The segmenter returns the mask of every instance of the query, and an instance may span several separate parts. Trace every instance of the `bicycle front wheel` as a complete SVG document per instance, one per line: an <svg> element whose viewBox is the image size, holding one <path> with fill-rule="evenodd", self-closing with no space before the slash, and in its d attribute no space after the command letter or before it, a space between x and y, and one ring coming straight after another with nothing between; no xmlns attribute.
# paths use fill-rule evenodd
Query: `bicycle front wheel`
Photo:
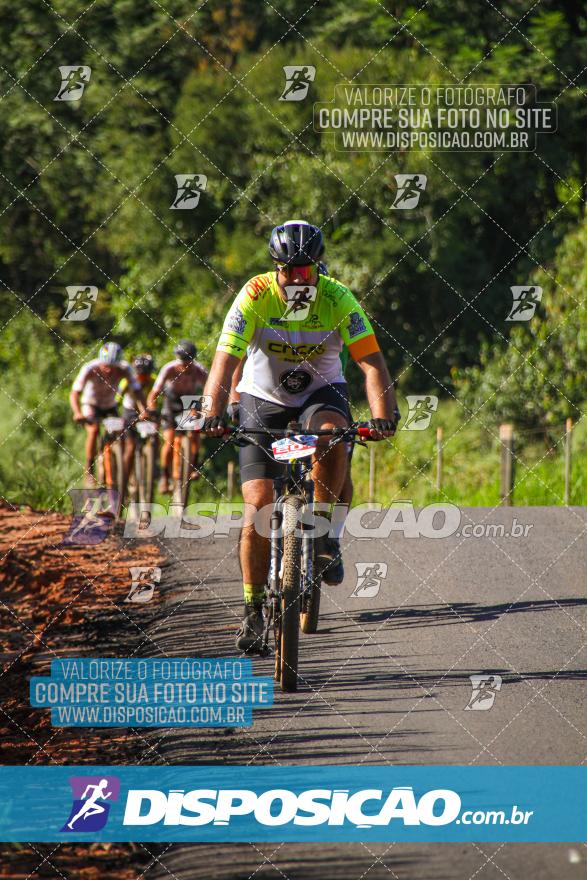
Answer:
<svg viewBox="0 0 587 880"><path fill-rule="evenodd" d="M185 507L188 501L190 483L191 461L191 441L188 433L183 433L179 441L174 447L174 483L173 504Z"/></svg>
<svg viewBox="0 0 587 880"><path fill-rule="evenodd" d="M304 605L301 615L301 628L303 633L308 634L313 634L317 632L319 616L321 593L321 577L315 562L314 565L314 577L309 595L305 597Z"/></svg>
<svg viewBox="0 0 587 880"><path fill-rule="evenodd" d="M110 459L112 470L112 484L108 486L117 491L116 516L120 516L122 506L126 487L126 477L124 469L124 460L122 443L120 439L115 439L110 446L110 451L111 455Z"/></svg>
<svg viewBox="0 0 587 880"><path fill-rule="evenodd" d="M105 438L98 463L98 479L107 489L112 490L116 493L115 500L111 498L111 513L118 518L122 507L126 483L125 476L122 444L120 439L109 440Z"/></svg>
<svg viewBox="0 0 587 880"><path fill-rule="evenodd" d="M148 438L141 446L139 454L140 456L139 498L142 504L151 504L153 500L155 465L155 444L152 438Z"/></svg>
<svg viewBox="0 0 587 880"><path fill-rule="evenodd" d="M289 692L297 690L300 616L300 594L302 551L301 537L295 533L299 526L299 513L304 503L303 498L291 495L286 497L283 504L283 549L281 591L280 638L281 689Z"/></svg>

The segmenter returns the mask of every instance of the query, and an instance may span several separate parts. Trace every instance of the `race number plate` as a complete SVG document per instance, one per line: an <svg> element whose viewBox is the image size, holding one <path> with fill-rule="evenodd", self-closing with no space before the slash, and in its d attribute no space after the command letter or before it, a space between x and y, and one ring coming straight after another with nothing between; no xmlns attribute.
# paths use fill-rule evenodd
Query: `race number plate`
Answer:
<svg viewBox="0 0 587 880"><path fill-rule="evenodd" d="M104 429L107 433L111 434L123 431L124 427L124 419L120 417L111 416L113 417L108 417L103 420Z"/></svg>
<svg viewBox="0 0 587 880"><path fill-rule="evenodd" d="M283 438L272 443L271 446L275 460L282 461L306 457L312 455L316 450L318 439L317 435L296 435L290 438Z"/></svg>
<svg viewBox="0 0 587 880"><path fill-rule="evenodd" d="M153 422L147 421L139 421L136 425L136 429L138 433L142 438L146 438L153 435L157 433L157 426Z"/></svg>

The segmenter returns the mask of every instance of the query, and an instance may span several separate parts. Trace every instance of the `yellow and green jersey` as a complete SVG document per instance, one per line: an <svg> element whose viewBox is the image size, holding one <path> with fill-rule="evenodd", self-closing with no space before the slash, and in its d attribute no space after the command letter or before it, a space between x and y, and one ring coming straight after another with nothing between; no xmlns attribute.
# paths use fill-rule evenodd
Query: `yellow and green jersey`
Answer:
<svg viewBox="0 0 587 880"><path fill-rule="evenodd" d="M326 385L345 381L340 356L344 344L355 361L380 349L373 330L364 311L350 290L330 276L319 275L316 286L289 285L287 302L281 294L273 271L256 276L246 283L235 299L227 315L217 349L242 358L247 352L247 360L237 390L286 406L299 406L317 389Z"/></svg>
<svg viewBox="0 0 587 880"><path fill-rule="evenodd" d="M116 399L118 403L122 402L123 409L135 410L136 406L135 401L128 391L129 383L128 378L124 378L118 383ZM153 387L156 377L153 372L144 384L140 384L136 381L136 391L142 390L144 394L145 400Z"/></svg>

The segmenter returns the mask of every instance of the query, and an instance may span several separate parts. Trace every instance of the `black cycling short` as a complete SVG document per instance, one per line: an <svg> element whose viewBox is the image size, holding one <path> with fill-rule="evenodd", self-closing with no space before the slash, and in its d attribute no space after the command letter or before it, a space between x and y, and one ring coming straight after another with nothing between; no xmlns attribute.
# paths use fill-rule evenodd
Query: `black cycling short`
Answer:
<svg viewBox="0 0 587 880"><path fill-rule="evenodd" d="M177 423L176 419L183 414L183 408L180 398L170 395L164 395L161 411L161 425L163 429L176 428Z"/></svg>
<svg viewBox="0 0 587 880"><path fill-rule="evenodd" d="M95 424L107 417L113 417L118 416L118 410L117 406L109 408L104 408L98 407L93 404L82 403L81 410L86 422L90 424Z"/></svg>
<svg viewBox="0 0 587 880"><path fill-rule="evenodd" d="M131 435L136 436L136 423L139 418L138 412L134 409L123 407L122 412L122 417L125 423L125 436Z"/></svg>
<svg viewBox="0 0 587 880"><path fill-rule="evenodd" d="M329 410L341 413L350 423L347 383L335 383L318 389L299 407L288 407L265 400L246 393L241 393L239 404L239 425L244 428L286 428L289 421L300 421L305 430L311 417L317 412ZM273 478L284 474L286 464L277 462L272 456L270 446L274 438L260 435L255 441L269 451L268 454L256 445L248 444L239 449L239 456L241 483L254 479Z"/></svg>

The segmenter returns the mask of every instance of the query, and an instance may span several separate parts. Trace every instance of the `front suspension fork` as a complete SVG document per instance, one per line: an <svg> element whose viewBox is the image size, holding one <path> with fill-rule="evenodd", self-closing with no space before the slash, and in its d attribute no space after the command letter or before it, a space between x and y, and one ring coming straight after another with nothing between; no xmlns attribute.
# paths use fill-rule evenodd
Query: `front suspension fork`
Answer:
<svg viewBox="0 0 587 880"><path fill-rule="evenodd" d="M302 607L303 611L307 600L311 592L314 574L314 542L313 531L315 527L314 518L314 484L312 480L305 480L303 485L306 502L304 509L303 521L302 548L302 593L301 597Z"/></svg>
<svg viewBox="0 0 587 880"><path fill-rule="evenodd" d="M283 522L282 501L281 497L276 499L274 508L271 514L270 523L270 560L268 582L266 593L266 613L261 650L264 655L269 654L269 636L277 612L276 605L279 600L280 588L281 548L279 534Z"/></svg>

